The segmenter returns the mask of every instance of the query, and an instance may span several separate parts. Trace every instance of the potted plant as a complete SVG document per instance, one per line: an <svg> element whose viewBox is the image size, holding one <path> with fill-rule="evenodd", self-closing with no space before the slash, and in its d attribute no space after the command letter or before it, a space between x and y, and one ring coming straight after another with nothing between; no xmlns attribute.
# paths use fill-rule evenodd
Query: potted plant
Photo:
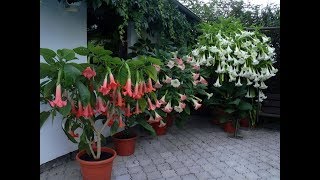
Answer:
<svg viewBox="0 0 320 180"><path fill-rule="evenodd" d="M162 64L161 61L155 58L144 56L140 56L133 59L127 60L126 63L130 66L131 72L129 71L127 80L124 87L123 95L125 98L126 105L123 109L124 113L124 130L118 133L116 133L119 126L115 123L111 128L111 132L113 141L118 155L124 156L128 156L134 153L135 143L137 137L136 133L133 132L131 128L132 127L138 124L146 129L151 132L151 134L155 135L155 130L146 122L145 116L155 117L153 121L163 124L162 118L157 112L161 105L156 95L156 88L153 87L154 82L152 81L157 79L157 72L154 65L158 66Z"/></svg>
<svg viewBox="0 0 320 180"><path fill-rule="evenodd" d="M40 127L50 114L54 117L58 111L63 117L63 123L62 128L69 140L74 143L78 143L79 152L76 157L77 161L80 163L82 175L84 179L111 179L112 163L117 154L113 149L101 146L105 139L102 133L105 127L109 126L113 129L115 126L124 127L123 117L125 116L124 108L126 107L125 100L121 93L129 89L129 85L126 82L131 71L130 66L134 67L137 63L127 62L116 57L111 57L112 52L104 49L99 46L94 46L88 43L88 48L80 47L73 49L60 49L55 52L49 49L41 48L40 52L46 63L40 63L40 77L42 81L40 84L40 90L41 102L50 104L52 109L48 111L44 111L40 113ZM77 60L75 53L88 57L87 63L83 63L77 64L70 60ZM152 64L146 69L150 70L149 75L154 71ZM95 123L102 120L103 127L98 127Z"/></svg>
<svg viewBox="0 0 320 180"><path fill-rule="evenodd" d="M191 52L192 59L191 63L202 68L203 73L211 77L213 83L212 84L215 88L211 88L216 92L223 95L217 91L222 88L224 84L229 83L234 84L229 88L245 87L247 93L244 97L249 98L248 102L251 106L254 104L253 99L258 92L258 102L262 102L266 97L262 91L267 88L265 81L275 75L277 69L273 67L273 63L275 63L274 52L274 48L270 46L270 38L260 32L258 28L252 32L244 30L243 25L237 19L231 18L224 19L220 18L217 22L211 23L204 23L200 25L201 32L204 32L199 36L197 46ZM243 98L239 96L231 101L230 102L227 96L220 98L228 103L223 106L232 106L231 102L237 106L242 102ZM238 111L238 107L231 107L233 119ZM230 92L222 92L228 95Z"/></svg>
<svg viewBox="0 0 320 180"><path fill-rule="evenodd" d="M163 103L162 110L166 115L166 121L167 125L173 123L173 119L176 125L180 127L184 124L187 118L190 114L190 106L196 110L200 108L202 99L201 99L195 95L199 94L206 95L209 99L213 94L209 94L205 91L207 87L207 81L200 75L198 71L199 69L195 68L188 63L189 58L187 56L183 56L182 52L178 53L178 51L174 52L168 53L162 50L157 50L156 53L157 57L163 61L165 65L159 69L159 79L155 85L155 87L160 89L157 92L159 97L163 97L159 101ZM155 123L154 127L158 126ZM165 129L164 130L160 132L165 132ZM161 128L167 128L165 126Z"/></svg>

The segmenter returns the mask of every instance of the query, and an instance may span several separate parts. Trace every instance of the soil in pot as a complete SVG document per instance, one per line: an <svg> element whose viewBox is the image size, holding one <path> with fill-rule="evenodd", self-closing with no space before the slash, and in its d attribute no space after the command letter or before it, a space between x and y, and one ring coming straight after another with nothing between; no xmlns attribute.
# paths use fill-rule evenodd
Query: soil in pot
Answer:
<svg viewBox="0 0 320 180"><path fill-rule="evenodd" d="M97 160L93 158L94 157L87 154L85 154L79 157L81 160L88 161L99 161L108 159L112 157L113 155L113 154L106 152L101 152L101 154L100 159Z"/></svg>
<svg viewBox="0 0 320 180"><path fill-rule="evenodd" d="M137 135L134 133L130 133L128 134L121 132L112 136L112 139L114 143L115 149L118 155L121 156L129 156L133 154L135 150L135 147Z"/></svg>
<svg viewBox="0 0 320 180"><path fill-rule="evenodd" d="M89 156L87 154L85 150L80 151L77 155L76 158L80 165L82 174L83 180L110 180L112 171L113 161L117 154L113 149L105 147L101 147L101 157L99 160L95 160ZM89 160L85 160L83 159L88 159Z"/></svg>

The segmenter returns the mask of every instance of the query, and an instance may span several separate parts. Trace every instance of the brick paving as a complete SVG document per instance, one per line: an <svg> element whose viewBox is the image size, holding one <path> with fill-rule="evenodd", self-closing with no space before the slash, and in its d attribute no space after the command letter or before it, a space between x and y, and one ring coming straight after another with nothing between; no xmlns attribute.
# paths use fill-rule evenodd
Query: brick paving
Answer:
<svg viewBox="0 0 320 180"><path fill-rule="evenodd" d="M195 180L234 179L239 180L244 179L280 179L280 134L279 130L258 129L253 130L245 129L240 130L243 139L234 139L229 137L219 126L212 125L205 117L193 116L184 128L180 129L173 127L169 129L166 135L156 137L148 136L139 137L137 141L135 154L128 157L116 157L114 161L112 176L111 180L117 180L170 179ZM40 174L40 180L82 180L80 168L76 161L70 161L59 166L53 168Z"/></svg>

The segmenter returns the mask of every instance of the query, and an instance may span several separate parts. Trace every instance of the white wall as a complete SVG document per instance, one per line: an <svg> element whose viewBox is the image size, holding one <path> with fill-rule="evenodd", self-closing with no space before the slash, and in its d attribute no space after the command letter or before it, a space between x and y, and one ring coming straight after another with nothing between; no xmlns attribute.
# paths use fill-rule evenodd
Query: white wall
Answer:
<svg viewBox="0 0 320 180"><path fill-rule="evenodd" d="M64 11L63 3L58 3L58 0L42 0L40 7L40 48L49 48L55 50L63 48L74 48L80 46L87 46L87 10L86 5L83 1L78 12L68 12ZM69 141L61 128L61 115L57 115L52 124L51 117L46 121L40 131L40 165L44 163L66 154L77 149L77 145ZM48 105L40 105L40 110L46 110L50 108ZM79 62L86 62L86 57L79 57Z"/></svg>

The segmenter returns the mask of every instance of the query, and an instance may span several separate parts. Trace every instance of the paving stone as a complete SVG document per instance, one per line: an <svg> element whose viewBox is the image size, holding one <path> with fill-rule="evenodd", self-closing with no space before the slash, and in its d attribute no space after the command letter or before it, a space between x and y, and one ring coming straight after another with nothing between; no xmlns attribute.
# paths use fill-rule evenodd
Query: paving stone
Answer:
<svg viewBox="0 0 320 180"><path fill-rule="evenodd" d="M193 174L189 174L181 176L181 179L184 180L198 180L196 176Z"/></svg>
<svg viewBox="0 0 320 180"><path fill-rule="evenodd" d="M171 168L170 164L168 163L162 163L164 164L159 164L157 165L156 163L156 166L159 171L170 170Z"/></svg>
<svg viewBox="0 0 320 180"><path fill-rule="evenodd" d="M177 161L169 163L170 165L173 169L177 169L185 166L184 165L181 161Z"/></svg>
<svg viewBox="0 0 320 180"><path fill-rule="evenodd" d="M157 169L155 165L151 165L147 166L143 166L143 171L147 173L155 171L157 171Z"/></svg>
<svg viewBox="0 0 320 180"><path fill-rule="evenodd" d="M213 178L208 172L201 172L199 173L195 173L195 176L200 180L209 180Z"/></svg>
<svg viewBox="0 0 320 180"><path fill-rule="evenodd" d="M176 172L173 170L163 170L165 171L161 171L162 176L165 178L174 177L172 176L177 176Z"/></svg>
<svg viewBox="0 0 320 180"><path fill-rule="evenodd" d="M187 167L183 167L181 168L175 169L175 172L178 173L176 174L180 176L183 175L190 174L190 172L188 168Z"/></svg>
<svg viewBox="0 0 320 180"><path fill-rule="evenodd" d="M145 173L143 172L142 172L135 174L131 174L131 180L147 180L147 177Z"/></svg>
<svg viewBox="0 0 320 180"><path fill-rule="evenodd" d="M135 174L139 172L142 172L143 171L141 166L136 166L134 167L129 167L128 170L129 174Z"/></svg>
<svg viewBox="0 0 320 180"><path fill-rule="evenodd" d="M246 173L242 174L249 180L253 180L261 178L257 175L257 174L253 172L248 172L250 173Z"/></svg>
<svg viewBox="0 0 320 180"><path fill-rule="evenodd" d="M129 174L124 174L126 175L116 176L115 180L131 180L131 178Z"/></svg>
<svg viewBox="0 0 320 180"><path fill-rule="evenodd" d="M190 172L194 174L201 172L205 171L204 170L201 166L197 165L192 166L188 167Z"/></svg>
<svg viewBox="0 0 320 180"><path fill-rule="evenodd" d="M162 175L160 171L152 171L154 172L145 173L147 174L147 178L151 180L156 179L162 178Z"/></svg>
<svg viewBox="0 0 320 180"><path fill-rule="evenodd" d="M113 168L112 174L116 176L119 176L124 174L128 174L128 169L124 167L120 168Z"/></svg>

